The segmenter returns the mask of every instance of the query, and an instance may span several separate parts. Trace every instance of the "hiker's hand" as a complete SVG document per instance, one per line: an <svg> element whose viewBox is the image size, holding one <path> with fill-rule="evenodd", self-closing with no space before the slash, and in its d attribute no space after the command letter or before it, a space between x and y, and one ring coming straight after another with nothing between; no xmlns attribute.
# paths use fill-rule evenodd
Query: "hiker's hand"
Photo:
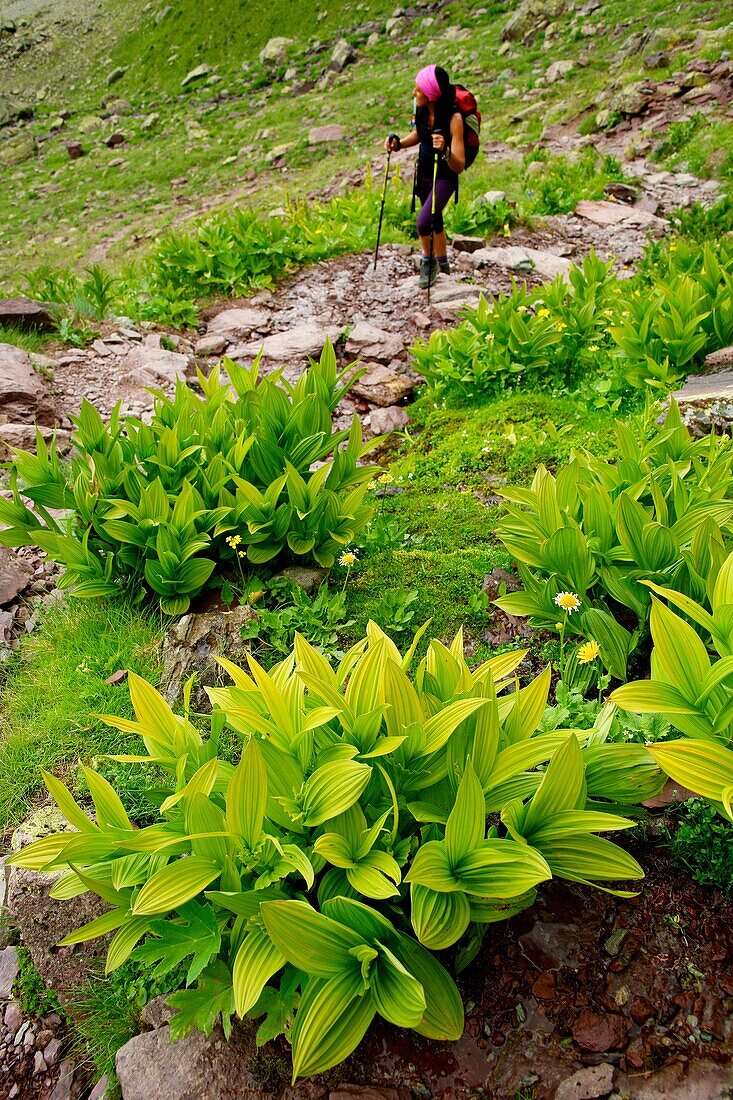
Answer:
<svg viewBox="0 0 733 1100"><path fill-rule="evenodd" d="M432 141L433 147L436 151L441 153L445 151L446 145L445 138L442 133L434 132L432 135Z"/></svg>
<svg viewBox="0 0 733 1100"><path fill-rule="evenodd" d="M399 137L395 134L391 133L385 140L384 147L386 152L397 152L401 147L401 143Z"/></svg>

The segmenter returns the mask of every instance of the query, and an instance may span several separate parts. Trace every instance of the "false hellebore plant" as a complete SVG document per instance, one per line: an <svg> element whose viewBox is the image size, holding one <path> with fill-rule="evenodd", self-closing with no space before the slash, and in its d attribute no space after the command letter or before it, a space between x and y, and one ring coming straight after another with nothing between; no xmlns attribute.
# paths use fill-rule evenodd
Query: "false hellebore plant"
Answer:
<svg viewBox="0 0 733 1100"><path fill-rule="evenodd" d="M524 652L501 653L471 672L464 659L461 632L449 648L433 639L411 678L409 673L424 626L405 654L372 622L365 638L348 652L335 672L321 654L298 636L292 654L268 673L250 656L248 673L222 658L234 686L207 689L214 708L207 740L144 680L129 676L136 722L103 715L108 723L140 737L145 752L121 759L155 764L170 775L168 790L159 793L160 822L137 830L110 784L94 771L83 769L96 812L92 820L57 778L44 777L72 830L43 838L16 855L13 862L32 869L66 871L51 890L58 899L93 891L110 904L109 912L64 938L67 945L114 932L106 960L111 971L132 953L162 974L189 959L186 987L172 995L174 1039L196 1026L209 1033L219 1016L228 1034L233 1015L263 1016L260 1042L284 1030L292 1045L294 1079L335 1066L355 1049L375 1015L431 1038L457 1039L464 1028L462 1004L454 980L431 953L459 943L458 970L477 954L485 927L531 905L538 884L555 876L625 894L606 883L643 877L637 860L598 833L628 828L633 822L617 813L659 791L662 775L644 746L606 743L611 715L605 710L594 729L537 733L550 685L550 669L522 688L515 675ZM236 766L218 757L218 738L225 724L243 737L244 749Z"/></svg>

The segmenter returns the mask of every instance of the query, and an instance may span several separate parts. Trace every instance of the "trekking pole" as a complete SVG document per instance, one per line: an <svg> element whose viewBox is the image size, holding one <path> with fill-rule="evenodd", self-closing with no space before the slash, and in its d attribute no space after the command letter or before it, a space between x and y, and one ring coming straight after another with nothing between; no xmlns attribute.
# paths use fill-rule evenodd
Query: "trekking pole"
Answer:
<svg viewBox="0 0 733 1100"><path fill-rule="evenodd" d="M376 270L379 246L381 237L381 233L388 181L391 152L391 144L387 151L387 158L385 168L383 192L381 203L377 238L375 251L373 268ZM389 134L389 141L396 137L396 134Z"/></svg>
<svg viewBox="0 0 733 1100"><path fill-rule="evenodd" d="M434 157L433 175L431 197L431 225L430 248L428 275L427 304L430 305L430 293L432 278L432 267L434 256L434 239L435 231L434 227L435 213L437 169L438 167L438 154L436 150ZM433 131L438 133L441 131Z"/></svg>

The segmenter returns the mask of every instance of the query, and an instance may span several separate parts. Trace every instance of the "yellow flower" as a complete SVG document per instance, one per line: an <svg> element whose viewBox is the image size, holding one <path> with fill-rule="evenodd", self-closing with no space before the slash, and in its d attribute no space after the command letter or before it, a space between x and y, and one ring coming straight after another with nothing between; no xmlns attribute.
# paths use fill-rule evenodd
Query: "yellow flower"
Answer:
<svg viewBox="0 0 733 1100"><path fill-rule="evenodd" d="M248 600L249 604L252 605L256 603L263 598L264 594L264 590L256 590L249 593Z"/></svg>
<svg viewBox="0 0 733 1100"><path fill-rule="evenodd" d="M239 559L247 557L246 556L246 552L241 550L237 551Z"/></svg>
<svg viewBox="0 0 733 1100"><path fill-rule="evenodd" d="M555 629L559 631L563 630L564 624L561 622L556 622L555 625Z"/></svg>
<svg viewBox="0 0 733 1100"><path fill-rule="evenodd" d="M537 311L537 316L541 318L545 318L550 316L551 311L547 308L542 308Z"/></svg>
<svg viewBox="0 0 733 1100"><path fill-rule="evenodd" d="M563 331L567 326L566 322L565 322L561 320L557 322L556 327L558 331Z"/></svg>
<svg viewBox="0 0 733 1100"><path fill-rule="evenodd" d="M594 660L599 656L600 650L600 645L596 640L592 639L578 647L577 654L577 659L580 664L587 664Z"/></svg>
<svg viewBox="0 0 733 1100"><path fill-rule="evenodd" d="M390 473L386 472L378 476L378 481L383 484L388 484L393 481L393 477Z"/></svg>
<svg viewBox="0 0 733 1100"><path fill-rule="evenodd" d="M486 340L490 342L494 340L495 338L495 334L491 332L487 332L489 333L486 333Z"/></svg>
<svg viewBox="0 0 733 1100"><path fill-rule="evenodd" d="M338 560L341 566L349 568L355 564L358 559L356 554L352 551L346 551L341 554Z"/></svg>
<svg viewBox="0 0 733 1100"><path fill-rule="evenodd" d="M581 605L581 601L575 593L563 591L558 593L553 599L554 604L570 614L579 609Z"/></svg>
<svg viewBox="0 0 733 1100"><path fill-rule="evenodd" d="M226 541L231 548L234 549L241 543L241 538L238 534L236 535L227 537Z"/></svg>
<svg viewBox="0 0 733 1100"><path fill-rule="evenodd" d="M588 346L588 351L593 352L598 352L599 350L599 346L595 344L592 344Z"/></svg>

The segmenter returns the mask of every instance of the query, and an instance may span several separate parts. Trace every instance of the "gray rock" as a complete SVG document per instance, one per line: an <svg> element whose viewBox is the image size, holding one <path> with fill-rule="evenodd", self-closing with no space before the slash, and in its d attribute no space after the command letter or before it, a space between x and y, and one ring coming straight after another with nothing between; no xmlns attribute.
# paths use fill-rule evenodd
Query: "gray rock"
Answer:
<svg viewBox="0 0 733 1100"><path fill-rule="evenodd" d="M384 408L380 407L373 409L369 415L369 428L374 435L382 435L401 430L409 423L410 417L406 409L399 406L389 406Z"/></svg>
<svg viewBox="0 0 733 1100"><path fill-rule="evenodd" d="M635 1100L729 1100L733 1086L733 1067L729 1065L717 1065L708 1060L691 1059L688 1071L681 1077L678 1065L665 1066L646 1080L639 1073L627 1074L617 1071L616 1089L622 1096L631 1097Z"/></svg>
<svg viewBox="0 0 733 1100"><path fill-rule="evenodd" d="M184 88L193 83L203 79L210 75L211 71L210 67L204 63L189 71L183 79L180 86Z"/></svg>
<svg viewBox="0 0 733 1100"><path fill-rule="evenodd" d="M301 587L306 594L311 595L315 594L328 577L329 570L321 567L296 566L287 567L277 574L277 578L283 578Z"/></svg>
<svg viewBox="0 0 733 1100"><path fill-rule="evenodd" d="M293 44L293 40L289 38L280 36L271 38L259 54L259 60L261 64L274 64L281 63L285 58L289 47Z"/></svg>
<svg viewBox="0 0 733 1100"><path fill-rule="evenodd" d="M682 388L673 395L679 407L682 420L696 437L707 435L712 431L730 433L733 428L733 354L730 349L720 349L731 354L731 366L715 369L712 373L690 376ZM714 354L723 359L721 352Z"/></svg>
<svg viewBox="0 0 733 1100"><path fill-rule="evenodd" d="M51 1067L57 1063L62 1046L61 1040L57 1038L52 1038L47 1044L43 1050L44 1056L47 1066Z"/></svg>
<svg viewBox="0 0 733 1100"><path fill-rule="evenodd" d="M667 232L669 225L665 220L637 206L630 207L622 203L618 203L602 200L582 200L577 204L574 214L579 217L592 221L601 226L612 226L622 224L657 231L659 235Z"/></svg>
<svg viewBox="0 0 733 1100"><path fill-rule="evenodd" d="M240 631L245 624L256 619L256 612L247 604L242 604L230 611L213 611L184 614L173 626L164 640L162 648L163 669L162 692L171 703L179 697L184 683L193 672L198 673L203 684L211 685L219 679L220 672L214 658L218 655L228 656L236 662L247 650L247 643L242 639ZM197 695L199 703L206 704L206 694L199 688Z"/></svg>
<svg viewBox="0 0 733 1100"><path fill-rule="evenodd" d="M0 605L6 605L12 603L27 586L32 576L32 569L23 561L17 555L12 548L2 546L0 550Z"/></svg>
<svg viewBox="0 0 733 1100"><path fill-rule="evenodd" d="M481 203L485 205L495 205L500 202L506 201L506 192L502 190L491 190L484 193L481 197Z"/></svg>
<svg viewBox="0 0 733 1100"><path fill-rule="evenodd" d="M614 95L608 105L610 110L627 115L639 115L646 109L655 92L654 87L644 82L638 82L629 85L622 89Z"/></svg>
<svg viewBox="0 0 733 1100"><path fill-rule="evenodd" d="M706 356L704 367L706 371L720 371L726 368L733 368L733 346L729 346L710 353Z"/></svg>
<svg viewBox="0 0 733 1100"><path fill-rule="evenodd" d="M664 67L668 67L670 63L670 54L666 51L660 50L652 53L643 58L643 62L644 68L648 70L655 70Z"/></svg>
<svg viewBox="0 0 733 1100"><path fill-rule="evenodd" d="M559 60L552 63L546 71L545 78L548 84L553 84L562 81L572 72L575 67L574 61L569 60Z"/></svg>
<svg viewBox="0 0 733 1100"><path fill-rule="evenodd" d="M328 67L331 71L340 72L348 65L354 63L357 59L357 54L355 50L348 41L342 38L336 42Z"/></svg>
<svg viewBox="0 0 733 1100"><path fill-rule="evenodd" d="M579 1070L559 1084L555 1093L554 1100L594 1100L599 1097L604 1097L613 1090L614 1067L606 1062L596 1066L590 1066Z"/></svg>
<svg viewBox="0 0 733 1100"><path fill-rule="evenodd" d="M226 336L215 333L203 336L196 342L194 350L196 355L205 357L212 356L222 355L230 343Z"/></svg>
<svg viewBox="0 0 733 1100"><path fill-rule="evenodd" d="M105 81L108 87L122 79L126 73L126 69L122 67L117 67L108 74Z"/></svg>
<svg viewBox="0 0 733 1100"><path fill-rule="evenodd" d="M364 359L375 360L386 363L404 354L404 342L402 336L397 332L388 332L367 321L359 321L350 332L345 347L346 355L354 357L358 356Z"/></svg>
<svg viewBox="0 0 733 1100"><path fill-rule="evenodd" d="M494 264L505 269L519 273L533 272L550 281L559 275L567 280L572 264L568 259L546 251L518 246L506 246L504 247L485 247L470 255L470 259L474 266L481 267L487 264Z"/></svg>
<svg viewBox="0 0 733 1100"><path fill-rule="evenodd" d="M41 331L50 331L55 328L55 321L48 304L22 296L0 300L0 324L16 326L20 328Z"/></svg>
<svg viewBox="0 0 733 1100"><path fill-rule="evenodd" d="M119 376L139 388L150 387L159 387L162 383L173 387L178 379L185 379L193 363L189 356L161 349L144 346L130 348L126 355L120 359Z"/></svg>
<svg viewBox="0 0 733 1100"><path fill-rule="evenodd" d="M61 1065L58 1080L49 1099L50 1100L76 1100L79 1094L79 1090L76 1086L76 1070L75 1063L70 1059L65 1059Z"/></svg>
<svg viewBox="0 0 733 1100"><path fill-rule="evenodd" d="M95 1085L89 1096L89 1100L105 1100L108 1094L109 1084L109 1079L106 1073Z"/></svg>
<svg viewBox="0 0 733 1100"><path fill-rule="evenodd" d="M322 326L315 322L310 321L300 325L296 328L273 334L260 341L253 341L229 350L229 354L232 359L253 359L262 348L263 359L277 361L282 363L296 359L300 361L309 356L314 357L319 356L328 338L334 343L339 338L341 331L337 326Z"/></svg>
<svg viewBox="0 0 733 1100"><path fill-rule="evenodd" d="M11 1034L15 1034L22 1022L23 1017L20 1005L16 1001L12 1001L6 1006L3 1018L3 1022L6 1030Z"/></svg>
<svg viewBox="0 0 733 1100"><path fill-rule="evenodd" d="M33 106L23 105L16 101L4 95L0 95L0 128L6 127L18 121L32 119L34 114Z"/></svg>
<svg viewBox="0 0 733 1100"><path fill-rule="evenodd" d="M34 369L28 353L13 345L0 344L0 422L17 423L32 423L36 422L46 425L54 425L55 415L53 404L41 377Z"/></svg>
<svg viewBox="0 0 733 1100"><path fill-rule="evenodd" d="M0 951L0 1000L9 1000L12 994L12 989L19 970L19 966L15 947L10 946Z"/></svg>
<svg viewBox="0 0 733 1100"><path fill-rule="evenodd" d="M308 136L308 142L310 145L323 144L331 144L342 140L344 135L343 127L337 124L333 124L310 129Z"/></svg>
<svg viewBox="0 0 733 1100"><path fill-rule="evenodd" d="M223 335L230 338L248 336L255 330L265 330L269 327L270 319L270 314L268 310L254 306L249 306L224 310L216 315L208 324L207 335Z"/></svg>
<svg viewBox="0 0 733 1100"><path fill-rule="evenodd" d="M34 1061L33 1076L46 1072L48 1068L42 1051L36 1050L34 1056Z"/></svg>
<svg viewBox="0 0 733 1100"><path fill-rule="evenodd" d="M41 436L47 444L55 437L59 448L62 452L68 447L69 433L61 431L42 425L8 423L0 426L0 444L4 444L6 448L14 448L34 452L36 448L36 432L40 432Z"/></svg>

